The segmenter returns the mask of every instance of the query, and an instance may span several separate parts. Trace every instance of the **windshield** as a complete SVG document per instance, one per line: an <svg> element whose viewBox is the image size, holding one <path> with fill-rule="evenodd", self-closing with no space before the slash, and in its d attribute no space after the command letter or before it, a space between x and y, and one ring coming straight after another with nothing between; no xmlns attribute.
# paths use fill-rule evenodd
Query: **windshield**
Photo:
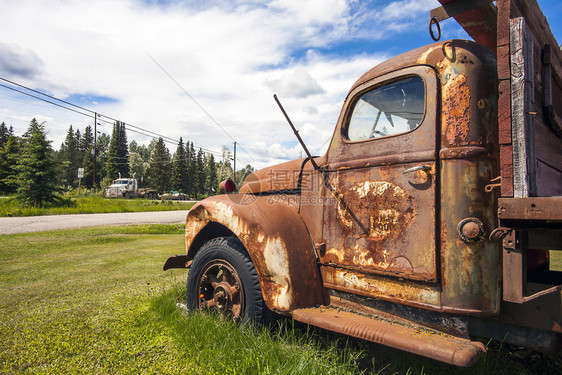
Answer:
<svg viewBox="0 0 562 375"><path fill-rule="evenodd" d="M423 119L424 111L424 83L421 77L414 76L392 82L363 93L354 103L351 117L348 122L347 131L348 140L358 141L403 133L410 131L418 127Z"/></svg>

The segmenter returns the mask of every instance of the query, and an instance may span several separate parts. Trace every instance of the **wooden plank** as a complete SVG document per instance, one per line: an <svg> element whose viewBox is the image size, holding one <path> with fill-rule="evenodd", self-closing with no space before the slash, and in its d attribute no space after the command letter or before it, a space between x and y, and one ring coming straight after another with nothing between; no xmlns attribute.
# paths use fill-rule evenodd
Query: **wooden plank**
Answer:
<svg viewBox="0 0 562 375"><path fill-rule="evenodd" d="M502 270L503 268L503 300L506 301L516 303L522 303L525 292L526 282L526 253L517 245L517 240L518 232L514 231L504 238L503 243Z"/></svg>
<svg viewBox="0 0 562 375"><path fill-rule="evenodd" d="M552 60L554 77L558 84L562 86L562 53L558 47L559 45L551 31L547 20L536 1L537 0L527 0L523 1L518 1L518 7L521 15L525 17L527 21L527 24L534 38L536 38L541 47L549 43L552 47Z"/></svg>
<svg viewBox="0 0 562 375"><path fill-rule="evenodd" d="M553 168L559 171L562 171L562 154L561 150L560 139L553 135L551 129L537 120L535 128L535 144L541 146L535 150L536 158L549 165Z"/></svg>
<svg viewBox="0 0 562 375"><path fill-rule="evenodd" d="M513 172L512 145L500 145L500 158L501 164L500 168L501 180L501 193L502 197L513 197Z"/></svg>
<svg viewBox="0 0 562 375"><path fill-rule="evenodd" d="M536 195L536 170L534 124L533 108L532 103L534 99L534 70L533 37L528 29L524 18L520 17L510 20L511 70L511 118L513 153L513 191L514 197L527 197Z"/></svg>
<svg viewBox="0 0 562 375"><path fill-rule="evenodd" d="M498 113L499 135L499 145L511 145L512 141L511 130L511 94L510 96L511 89L510 80L504 80L499 83Z"/></svg>
<svg viewBox="0 0 562 375"><path fill-rule="evenodd" d="M510 30L509 23L511 8L511 0L500 0L496 1L497 9L497 65L499 84L498 113L498 122L500 142L500 161L501 187L501 196L506 197L513 196L513 166L511 138L511 97L510 62L509 43L510 45Z"/></svg>
<svg viewBox="0 0 562 375"><path fill-rule="evenodd" d="M562 172L556 169L545 163L541 160L537 158L537 179L539 183L537 189L537 195L543 197L558 196L562 196Z"/></svg>

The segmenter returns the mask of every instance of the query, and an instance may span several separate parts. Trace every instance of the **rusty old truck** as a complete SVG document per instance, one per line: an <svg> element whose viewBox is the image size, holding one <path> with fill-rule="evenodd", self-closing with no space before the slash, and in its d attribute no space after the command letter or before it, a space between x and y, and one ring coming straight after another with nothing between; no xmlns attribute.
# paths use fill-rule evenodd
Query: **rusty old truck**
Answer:
<svg viewBox="0 0 562 375"><path fill-rule="evenodd" d="M550 257L562 257L562 118L562 54L536 1L440 0L442 7L431 11L430 32L436 40L440 21L453 16L474 40L442 40L387 60L364 74L352 87L345 101L326 154L322 156L304 158L256 171L247 177L236 194L230 180L226 184L226 193L202 200L189 211L186 221L186 253L170 257L163 268L189 268L187 279L187 303L190 310L212 309L230 317L265 322L273 313L289 315L298 321L414 353L459 366L472 366L485 351L485 345L475 338L491 338L547 352L559 352L562 341L562 272L550 268Z"/></svg>

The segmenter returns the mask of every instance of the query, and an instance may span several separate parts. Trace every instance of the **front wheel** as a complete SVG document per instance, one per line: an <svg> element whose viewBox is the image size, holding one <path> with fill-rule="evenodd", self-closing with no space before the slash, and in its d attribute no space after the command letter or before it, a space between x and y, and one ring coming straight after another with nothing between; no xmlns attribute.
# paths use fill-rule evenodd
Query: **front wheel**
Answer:
<svg viewBox="0 0 562 375"><path fill-rule="evenodd" d="M219 237L206 242L197 253L194 259L187 278L187 303L190 311L208 310L217 312L223 317L237 321L248 320L261 324L267 323L269 316L269 311L263 298L256 269L244 247L236 237Z"/></svg>

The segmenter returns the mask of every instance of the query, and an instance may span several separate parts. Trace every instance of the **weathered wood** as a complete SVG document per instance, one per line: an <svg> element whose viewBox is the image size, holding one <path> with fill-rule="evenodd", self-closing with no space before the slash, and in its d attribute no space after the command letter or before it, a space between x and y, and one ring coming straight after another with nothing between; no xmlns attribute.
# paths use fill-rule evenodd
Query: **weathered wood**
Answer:
<svg viewBox="0 0 562 375"><path fill-rule="evenodd" d="M505 80L500 82L499 87L498 112L499 132L499 145L511 145L512 141L511 130L511 106L510 95L511 89L510 80Z"/></svg>
<svg viewBox="0 0 562 375"><path fill-rule="evenodd" d="M511 118L513 153L513 192L515 197L523 197L536 196L536 167L533 105L534 95L534 69L533 38L523 17L511 19L510 25L511 53Z"/></svg>
<svg viewBox="0 0 562 375"><path fill-rule="evenodd" d="M513 159L512 144L508 145L500 145L500 159L501 163L500 167L501 181L501 193L502 197L513 197Z"/></svg>
<svg viewBox="0 0 562 375"><path fill-rule="evenodd" d="M517 6L522 16L526 18L528 26L533 36L541 47L541 49L544 45L549 44L554 47L559 46L550 28L547 20L536 1L537 0L525 0L523 1L518 1ZM562 53L559 48L552 48L552 61L554 78L562 87Z"/></svg>
<svg viewBox="0 0 562 375"><path fill-rule="evenodd" d="M513 196L513 167L511 131L511 98L510 55L509 51L510 35L509 21L511 12L511 0L499 0L496 2L497 8L497 65L499 84L498 113L498 122L500 142L500 171L502 179L501 182L501 196L506 197Z"/></svg>
<svg viewBox="0 0 562 375"><path fill-rule="evenodd" d="M503 262L503 300L508 302L519 303L523 303L523 297L526 293L526 286L527 282L526 277L526 252L522 250L520 246L517 246L519 233L514 231L503 239L503 254L502 258Z"/></svg>

